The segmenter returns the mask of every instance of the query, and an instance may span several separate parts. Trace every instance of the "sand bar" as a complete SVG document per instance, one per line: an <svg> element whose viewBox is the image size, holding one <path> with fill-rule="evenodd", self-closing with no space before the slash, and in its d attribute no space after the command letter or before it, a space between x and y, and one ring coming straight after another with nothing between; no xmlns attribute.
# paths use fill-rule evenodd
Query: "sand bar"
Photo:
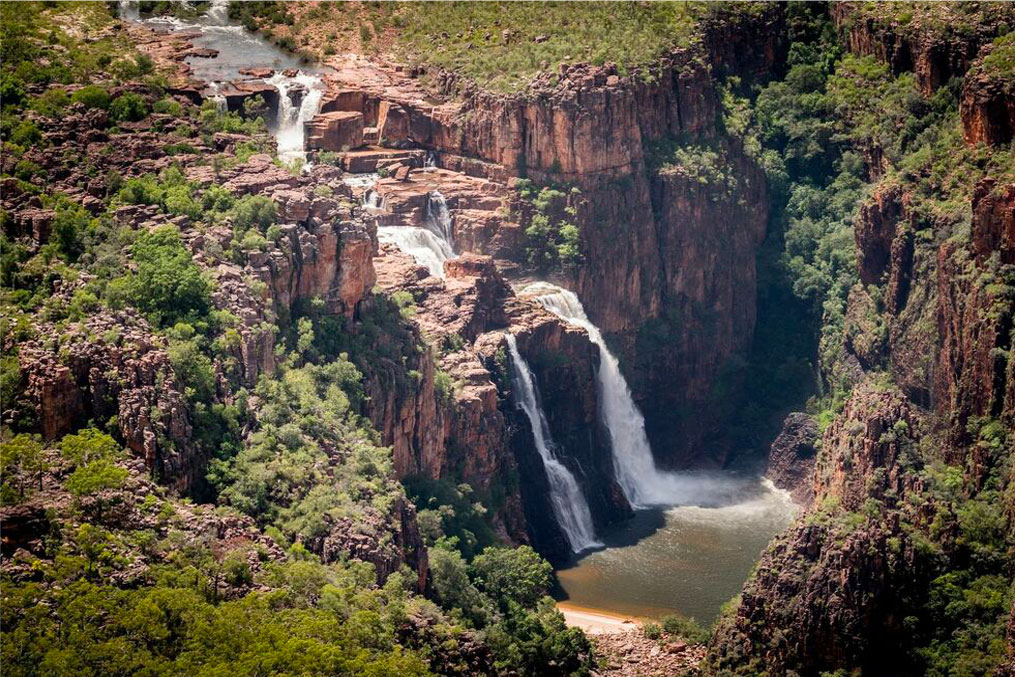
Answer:
<svg viewBox="0 0 1015 677"><path fill-rule="evenodd" d="M564 615L568 627L577 627L590 634L604 634L625 632L637 629L642 623L635 618L606 611L579 606L565 602L557 603L558 610Z"/></svg>

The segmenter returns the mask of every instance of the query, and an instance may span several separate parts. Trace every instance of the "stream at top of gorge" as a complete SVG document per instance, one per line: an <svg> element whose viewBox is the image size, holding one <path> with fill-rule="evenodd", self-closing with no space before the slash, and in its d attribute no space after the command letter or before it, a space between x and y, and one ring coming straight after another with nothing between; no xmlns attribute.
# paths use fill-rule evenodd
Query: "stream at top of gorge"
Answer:
<svg viewBox="0 0 1015 677"><path fill-rule="evenodd" d="M187 33L194 48L216 50L214 57L188 56L186 61L194 78L206 82L208 89L206 96L216 102L220 111L226 107L225 98L219 91L224 83L251 78L241 71L252 69L270 69L274 72L262 81L278 90L278 104L271 132L276 137L278 157L284 162L306 162L304 124L319 111L324 88L320 75L323 69L313 64L308 64L262 37L231 21L228 16L228 1L213 0L204 14L187 20L166 16L141 17L136 1L120 0L120 15L126 20L145 24L157 30Z"/></svg>
<svg viewBox="0 0 1015 677"><path fill-rule="evenodd" d="M717 617L723 604L738 593L768 542L790 523L796 509L789 497L762 478L718 473L670 472L657 467L645 433L644 421L615 358L598 328L589 320L577 294L544 281L518 287L517 294L538 304L567 322L585 329L599 350L598 393L604 427L610 432L614 473L625 498L637 510L631 519L596 533L578 481L557 456L532 374L508 333L513 373L515 404L529 420L548 478L554 515L576 555L558 570L557 599L575 607L639 618L659 618L673 612L707 624ZM136 3L121 2L122 17L160 29L191 33L194 47L217 50L217 57L188 57L193 75L208 84L204 96L217 102L220 111L227 105L220 88L235 80L250 79L241 70L269 67L274 73L262 81L278 89L279 101L272 130L282 161L306 160L303 125L318 113L324 89L319 66L307 65L262 37L228 21L227 3L215 0L203 16L189 20L162 17L140 18ZM378 226L378 241L396 246L436 277L444 278L444 262L456 258L454 218L439 190L429 193L422 226ZM343 180L361 194L365 213L383 212L385 207L374 188L378 173L347 175ZM435 166L432 153L425 167Z"/></svg>

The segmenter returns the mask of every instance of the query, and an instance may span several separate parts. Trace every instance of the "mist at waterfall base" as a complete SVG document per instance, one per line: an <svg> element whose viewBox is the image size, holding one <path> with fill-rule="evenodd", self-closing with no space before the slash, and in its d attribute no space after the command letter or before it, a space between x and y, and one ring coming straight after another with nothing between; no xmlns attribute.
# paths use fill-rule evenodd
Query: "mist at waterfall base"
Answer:
<svg viewBox="0 0 1015 677"><path fill-rule="evenodd" d="M599 329L589 320L576 293L546 282L536 282L519 291L519 295L533 300L568 323L584 328L600 352L597 387L603 422L610 434L615 476L630 504L638 509L634 518L597 536L606 547L575 559L572 565L558 571L559 593L570 604L641 617L658 617L672 612L709 622L715 618L724 603L739 591L766 544L791 521L795 508L788 496L757 477L739 477L726 473L672 472L660 470L655 463L642 418L614 355L610 351Z"/></svg>

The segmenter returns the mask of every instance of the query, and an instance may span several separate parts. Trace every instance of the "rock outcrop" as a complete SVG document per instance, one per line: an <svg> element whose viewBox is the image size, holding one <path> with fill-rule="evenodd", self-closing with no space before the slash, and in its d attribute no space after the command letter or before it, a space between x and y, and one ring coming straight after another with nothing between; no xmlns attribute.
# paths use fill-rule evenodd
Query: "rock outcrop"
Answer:
<svg viewBox="0 0 1015 677"><path fill-rule="evenodd" d="M857 387L840 417L824 432L821 461L815 472L814 506L787 532L777 538L764 553L756 573L744 588L736 611L722 620L711 646L710 665L718 670L735 666L739 675L762 669L775 673L792 672L815 674L845 666L869 668L876 674L908 674L908 658L893 648L902 644L908 631L903 623L904 610L932 576L933 565L899 526L898 508L906 491L917 482L901 458L917 434L918 425L907 401L898 393L865 384Z"/></svg>
<svg viewBox="0 0 1015 677"><path fill-rule="evenodd" d="M779 434L771 444L766 475L777 487L790 492L794 501L806 507L812 502L814 493L813 474L815 464L816 448L819 438L818 426L812 417L803 413L795 412L788 415Z"/></svg>
<svg viewBox="0 0 1015 677"><path fill-rule="evenodd" d="M63 330L64 341L60 350L44 339L22 342L17 353L24 390L14 408L28 413L45 440L55 440L85 424L88 420L103 421L114 419L126 444L162 482L182 493L196 488L202 480L204 459L195 445L187 402L175 379L165 346L146 322L127 310L114 314L97 314ZM47 329L56 336L55 326ZM39 327L45 336L47 327Z"/></svg>

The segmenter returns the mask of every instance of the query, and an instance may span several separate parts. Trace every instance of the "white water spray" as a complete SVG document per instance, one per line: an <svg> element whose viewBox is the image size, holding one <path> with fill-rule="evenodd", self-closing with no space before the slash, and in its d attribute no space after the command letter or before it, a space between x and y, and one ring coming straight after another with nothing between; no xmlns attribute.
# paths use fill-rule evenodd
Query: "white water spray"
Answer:
<svg viewBox="0 0 1015 677"><path fill-rule="evenodd" d="M547 421L541 407L532 372L518 350L515 337L509 332L506 336L512 367L512 391L518 408L523 410L531 425L537 450L543 462L550 488L550 502L558 523L568 540L573 552L577 553L602 544L596 540L591 515L585 498L573 475L553 454L554 445Z"/></svg>
<svg viewBox="0 0 1015 677"><path fill-rule="evenodd" d="M119 14L120 18L126 21L140 21L140 12L138 0L120 0L119 5Z"/></svg>
<svg viewBox="0 0 1015 677"><path fill-rule="evenodd" d="M229 0L212 0L206 14L208 22L214 25L226 25L228 21Z"/></svg>
<svg viewBox="0 0 1015 677"><path fill-rule="evenodd" d="M603 421L610 434L615 475L628 501L635 507L711 503L717 496L730 491L730 479L694 473L679 473L662 471L657 468L645 430L644 419L633 399L616 357L610 351L599 329L589 320L577 295L570 291L546 282L536 282L526 287L520 295L530 297L552 313L572 324L584 328L600 352L600 364L598 372L598 390Z"/></svg>
<svg viewBox="0 0 1015 677"><path fill-rule="evenodd" d="M211 93L210 97L215 104L217 114L221 115L228 112L228 103L226 97L220 92L220 83L216 82L209 82L209 89Z"/></svg>
<svg viewBox="0 0 1015 677"><path fill-rule="evenodd" d="M319 112L324 89L319 76L299 72L295 77L289 77L281 73L276 73L263 81L277 88L279 98L275 126L275 133L278 157L285 163L306 159L304 131L305 123L314 117ZM301 85L305 90L299 106L295 105L288 94L294 85Z"/></svg>
<svg viewBox="0 0 1015 677"><path fill-rule="evenodd" d="M453 226L445 198L440 192L435 190L430 193L428 197L426 219L425 218L426 227L436 234L448 243L449 247L453 248Z"/></svg>
<svg viewBox="0 0 1015 677"><path fill-rule="evenodd" d="M419 264L427 268L430 274L444 279L444 261L455 258L455 254L446 241L427 229L413 226L380 226L378 230L378 239L382 242L394 244L403 252L409 255Z"/></svg>
<svg viewBox="0 0 1015 677"><path fill-rule="evenodd" d="M419 264L427 267L432 275L445 278L443 262L457 257L453 247L453 224L443 195L437 191L433 191L428 198L427 209L423 227L407 226L382 226L378 228L378 239L382 242L393 243L402 251L410 255ZM364 206L378 208L383 206L380 198L373 189L368 189L364 196Z"/></svg>

